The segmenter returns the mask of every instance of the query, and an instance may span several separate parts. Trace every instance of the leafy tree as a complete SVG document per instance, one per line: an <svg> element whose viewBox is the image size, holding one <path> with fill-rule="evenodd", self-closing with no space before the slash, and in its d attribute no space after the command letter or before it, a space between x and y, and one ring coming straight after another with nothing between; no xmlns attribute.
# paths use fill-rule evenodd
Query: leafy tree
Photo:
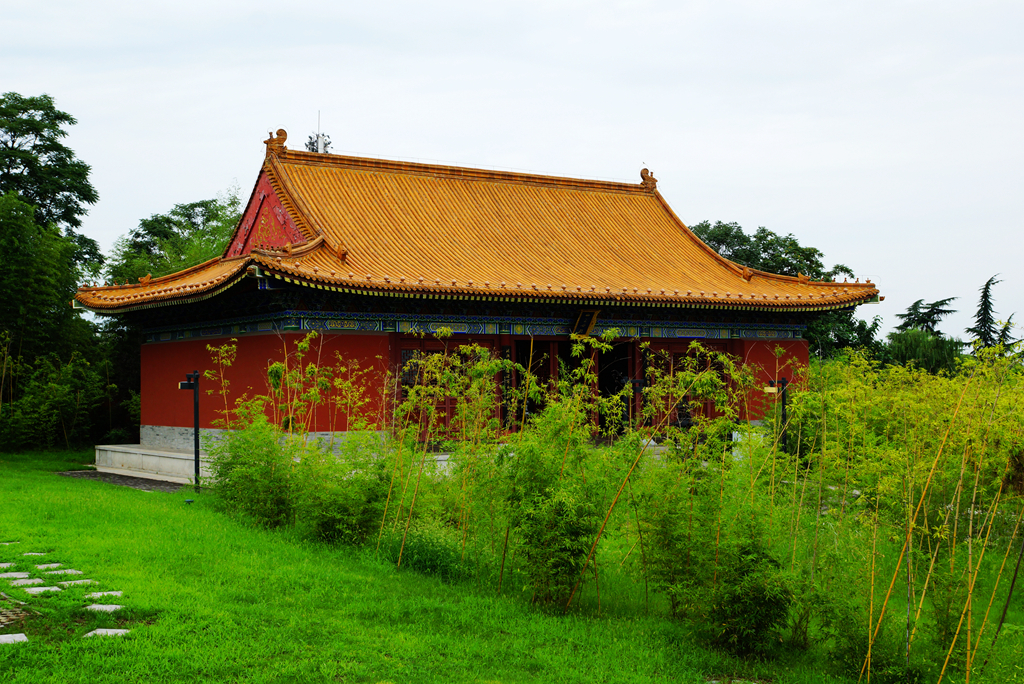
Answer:
<svg viewBox="0 0 1024 684"><path fill-rule="evenodd" d="M864 320L854 317L852 309L826 312L810 323L804 333L812 352L829 359L842 349L863 347L878 355L882 353L884 345L876 338L881 325L881 316L875 316L870 323Z"/></svg>
<svg viewBox="0 0 1024 684"><path fill-rule="evenodd" d="M886 349L888 360L897 365L912 365L933 374L943 371L954 373L963 345L959 339L947 338L935 333L919 328L911 328L903 330L898 330L888 335L888 343Z"/></svg>
<svg viewBox="0 0 1024 684"><path fill-rule="evenodd" d="M889 362L899 365L913 365L933 374L943 371L953 373L956 369L956 364L964 344L958 339L944 337L937 327L941 319L955 312L948 305L957 298L952 297L926 303L921 298L909 306L906 312L895 316L902 321L894 332L890 333L883 357Z"/></svg>
<svg viewBox="0 0 1024 684"><path fill-rule="evenodd" d="M803 273L815 280L831 280L840 274L853 277L854 273L848 266L838 264L827 270L822 261L823 253L816 248L802 246L792 234L781 236L761 226L753 235L746 235L739 224L705 221L690 227L699 238L725 258L757 270L793 276ZM876 338L881 319L877 316L871 323L855 318L853 308L823 314L812 322L805 333L812 353L828 358L842 348L863 346L878 351L881 347Z"/></svg>
<svg viewBox="0 0 1024 684"><path fill-rule="evenodd" d="M116 281L134 281L149 274L155 277L179 271L206 261L223 253L240 217L240 202L235 187L217 198L176 205L166 214L155 214L140 221L138 227L116 242L111 261L107 268L107 275Z"/></svg>
<svg viewBox="0 0 1024 684"><path fill-rule="evenodd" d="M751 268L784 275L796 276L799 272L809 276L814 280L830 280L841 274L853 277L853 270L839 263L831 269L826 269L822 261L823 253L815 248L802 246L792 234L781 236L761 226L753 235L747 236L738 224L717 222L712 225L708 220L691 226L692 231L703 241L724 257Z"/></svg>
<svg viewBox="0 0 1024 684"><path fill-rule="evenodd" d="M90 166L77 158L72 150L62 144L61 139L68 135L64 127L76 124L74 117L57 109L50 95L27 97L10 91L0 97L0 193L15 192L24 201L35 207L35 221L41 225L54 224L62 228L76 246L75 259L76 264L102 264L102 256L95 241L76 232L81 225L81 217L87 213L86 206L98 201L98 194L89 180Z"/></svg>
<svg viewBox="0 0 1024 684"><path fill-rule="evenodd" d="M921 298L912 304L905 313L895 315L903 322L895 329L898 331L921 330L942 338L942 332L937 330L937 326L941 319L957 311L947 307L957 297L952 297L925 304Z"/></svg>
<svg viewBox="0 0 1024 684"><path fill-rule="evenodd" d="M0 271L0 289L5 293L0 302L0 331L8 331L11 337L11 355L23 357L29 362L46 353L53 352L66 356L91 344L93 329L69 306L77 285L78 273L74 263L75 244L52 226L40 226L34 220L33 207L20 199L13 191L0 196L0 253L4 253L5 265Z"/></svg>

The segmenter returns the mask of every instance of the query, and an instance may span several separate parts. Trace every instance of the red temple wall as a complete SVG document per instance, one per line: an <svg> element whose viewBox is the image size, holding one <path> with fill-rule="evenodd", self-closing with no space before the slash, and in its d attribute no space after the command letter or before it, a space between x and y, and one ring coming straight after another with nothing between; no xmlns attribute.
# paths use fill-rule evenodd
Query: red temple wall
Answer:
<svg viewBox="0 0 1024 684"><path fill-rule="evenodd" d="M734 341L732 352L747 366L754 368L757 387L747 397L747 412L742 417L748 420L762 419L769 402L774 402L776 395L765 393L762 388L769 386L769 381L777 381L783 377L791 382L806 369L809 363L809 349L807 340L758 340L745 339ZM780 356L775 355L777 348L783 350Z"/></svg>
<svg viewBox="0 0 1024 684"><path fill-rule="evenodd" d="M175 427L193 427L193 400L191 392L178 390L178 383L185 380L186 373L216 369L206 345L219 346L229 342L230 338L206 339L147 344L142 347L141 370L142 424ZM285 344L291 353L305 334L289 333L280 337L276 335L258 335L237 338L237 356L231 367L226 369L225 376L229 383L229 402L233 410L235 400L244 394L249 397L269 393L266 370L271 363L283 360ZM382 374L387 369L389 349L387 334L331 334L319 336L302 363L319 360L320 365L335 365L335 352L340 352L346 360L358 360L361 368L373 368L372 375ZM218 384L203 378L200 382L200 428L214 428L224 406ZM312 431L327 431L331 429L331 416L324 410L318 410L314 424L309 425ZM334 429L343 430L347 427L342 420ZM368 408L374 410L380 405L374 400Z"/></svg>
<svg viewBox="0 0 1024 684"><path fill-rule="evenodd" d="M192 394L176 389L188 372L216 369L206 345L218 346L228 342L230 337L147 344L142 347L142 425L191 428L193 419ZM373 369L366 379L369 386L367 411L379 422L381 379L389 366L397 367L402 347L437 346L421 340L394 334L362 334L340 333L319 336L305 359L306 364L319 358L320 365L335 365L337 351L346 359L359 361L360 367ZM774 395L764 393L762 388L784 376L789 380L810 362L806 340L761 340L735 339L721 342L709 341L708 347L727 352L746 365L755 368L757 387L748 397L743 419L759 420ZM269 393L266 371L269 365L284 358L284 345L292 353L304 333L289 333L284 335L257 335L240 337L237 341L237 357L225 374L229 384L229 403L233 410L235 400L244 394L249 397ZM216 392L220 386L204 378L200 382L200 427L214 428L224 407L223 400ZM331 416L327 409L319 407L309 428L316 432L347 429L343 419ZM690 341L652 340L652 348L685 349ZM492 348L513 339L496 338L480 341ZM630 374L638 380L639 362L631 358ZM783 349L781 356L776 356L775 349ZM454 344L469 342L459 339Z"/></svg>

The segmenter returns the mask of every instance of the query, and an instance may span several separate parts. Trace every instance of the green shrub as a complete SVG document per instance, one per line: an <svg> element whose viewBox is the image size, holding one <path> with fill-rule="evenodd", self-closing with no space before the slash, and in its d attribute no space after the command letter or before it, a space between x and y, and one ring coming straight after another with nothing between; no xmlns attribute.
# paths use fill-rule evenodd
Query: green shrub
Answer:
<svg viewBox="0 0 1024 684"><path fill-rule="evenodd" d="M793 595L780 563L770 555L759 534L754 534L728 553L722 567L722 572L713 590L709 629L713 643L739 655L765 654L777 649L781 641L780 630L786 621Z"/></svg>
<svg viewBox="0 0 1024 684"><path fill-rule="evenodd" d="M308 536L324 541L357 544L364 543L378 534L389 483L390 474L381 450L383 438L376 433L352 433L347 435L336 451L325 445L308 449L296 469L295 500L297 524Z"/></svg>
<svg viewBox="0 0 1024 684"><path fill-rule="evenodd" d="M263 412L261 402L251 402L238 409L243 418L240 425L212 442L208 448L212 457L211 468L215 488L226 509L252 517L261 526L275 527L293 522L295 507L296 467L309 450L302 438L284 437L276 426L271 425Z"/></svg>
<svg viewBox="0 0 1024 684"><path fill-rule="evenodd" d="M470 564L463 557L460 542L461 536L458 530L440 525L429 520L412 523L404 539L404 550L402 529L385 532L380 548L381 557L396 564L401 553L402 567L437 577L445 582L454 582L470 576Z"/></svg>

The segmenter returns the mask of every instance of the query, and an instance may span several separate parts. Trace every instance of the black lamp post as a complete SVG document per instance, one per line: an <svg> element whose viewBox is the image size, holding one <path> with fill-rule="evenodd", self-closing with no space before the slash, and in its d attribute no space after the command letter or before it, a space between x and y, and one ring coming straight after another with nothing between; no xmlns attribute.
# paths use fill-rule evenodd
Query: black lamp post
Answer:
<svg viewBox="0 0 1024 684"><path fill-rule="evenodd" d="M184 390L192 390L194 401L194 454L195 484L197 493L200 488L200 455L199 432L199 391L198 387L200 375L198 371L186 374L186 381L179 383L179 389Z"/></svg>

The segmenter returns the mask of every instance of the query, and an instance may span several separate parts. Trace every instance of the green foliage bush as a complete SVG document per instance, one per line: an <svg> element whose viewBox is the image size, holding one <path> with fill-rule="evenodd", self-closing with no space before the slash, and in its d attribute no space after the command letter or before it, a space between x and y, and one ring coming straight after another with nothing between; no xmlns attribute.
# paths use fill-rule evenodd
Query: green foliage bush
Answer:
<svg viewBox="0 0 1024 684"><path fill-rule="evenodd" d="M34 370L23 387L20 399L0 405L0 438L11 449L69 447L84 444L92 434L92 411L104 399L104 387L101 379L89 363L79 355L73 354L66 364L55 353L37 360Z"/></svg>
<svg viewBox="0 0 1024 684"><path fill-rule="evenodd" d="M727 552L722 567L721 575L712 593L708 627L711 633L712 642L738 655L766 654L778 649L782 641L781 630L787 621L793 596L786 576L779 561L771 555L759 533L750 528L749 536Z"/></svg>
<svg viewBox="0 0 1024 684"><path fill-rule="evenodd" d="M308 446L295 471L295 511L298 524L309 536L325 541L352 544L366 543L377 536L389 484L389 473L382 449L382 438L374 432L350 432L336 449L321 443Z"/></svg>
<svg viewBox="0 0 1024 684"><path fill-rule="evenodd" d="M385 532L378 550L382 559L397 564L400 555L405 568L436 577L446 582L454 582L466 579L472 575L471 561L465 557L461 549L461 534L455 529L440 524L431 520L422 520L413 524L406 535L393 531Z"/></svg>
<svg viewBox="0 0 1024 684"><path fill-rule="evenodd" d="M229 431L220 438L216 438L206 447L212 457L211 470L218 495L226 507L250 517L262 526L276 527L293 522L296 505L296 465L309 450L303 440L283 436L279 430L269 422L263 411L263 402L257 400L240 406L239 412L245 422L244 428Z"/></svg>
<svg viewBox="0 0 1024 684"><path fill-rule="evenodd" d="M383 431L363 414L360 381L342 368L307 364L317 341L309 337L272 370L270 397L229 410L235 429L216 447L215 486L226 506L265 525L292 525L312 539L364 546L397 566L531 601L549 611L661 611L721 649L744 658L770 659L790 649L815 652L839 674L856 678L868 666L875 681L934 681L949 656L948 673L980 669L979 622L991 635L999 618L982 612L1007 594L1006 554L1020 536L1014 525L1023 502L1018 487L1024 423L1016 409L1024 389L1020 364L1008 355L983 354L957 366L956 374L933 375L920 368L883 367L861 353L814 364L791 385L789 425L770 402L763 427L739 420L758 386L729 359L695 348L688 359L667 365L652 353L642 401L633 404L632 392L596 397L588 355L605 342L580 343L575 363L564 365L557 381L541 387L526 370L474 347L457 347L415 359L406 372L389 375L389 394L403 398ZM348 411L347 424L366 427L333 444L317 444L302 429L314 410ZM497 384L505 372L518 378L504 408L495 403ZM1012 623L992 654L1012 653L1019 646ZM790 432L789 452L779 448L782 427ZM997 659L988 665L990 674L1004 671Z"/></svg>

